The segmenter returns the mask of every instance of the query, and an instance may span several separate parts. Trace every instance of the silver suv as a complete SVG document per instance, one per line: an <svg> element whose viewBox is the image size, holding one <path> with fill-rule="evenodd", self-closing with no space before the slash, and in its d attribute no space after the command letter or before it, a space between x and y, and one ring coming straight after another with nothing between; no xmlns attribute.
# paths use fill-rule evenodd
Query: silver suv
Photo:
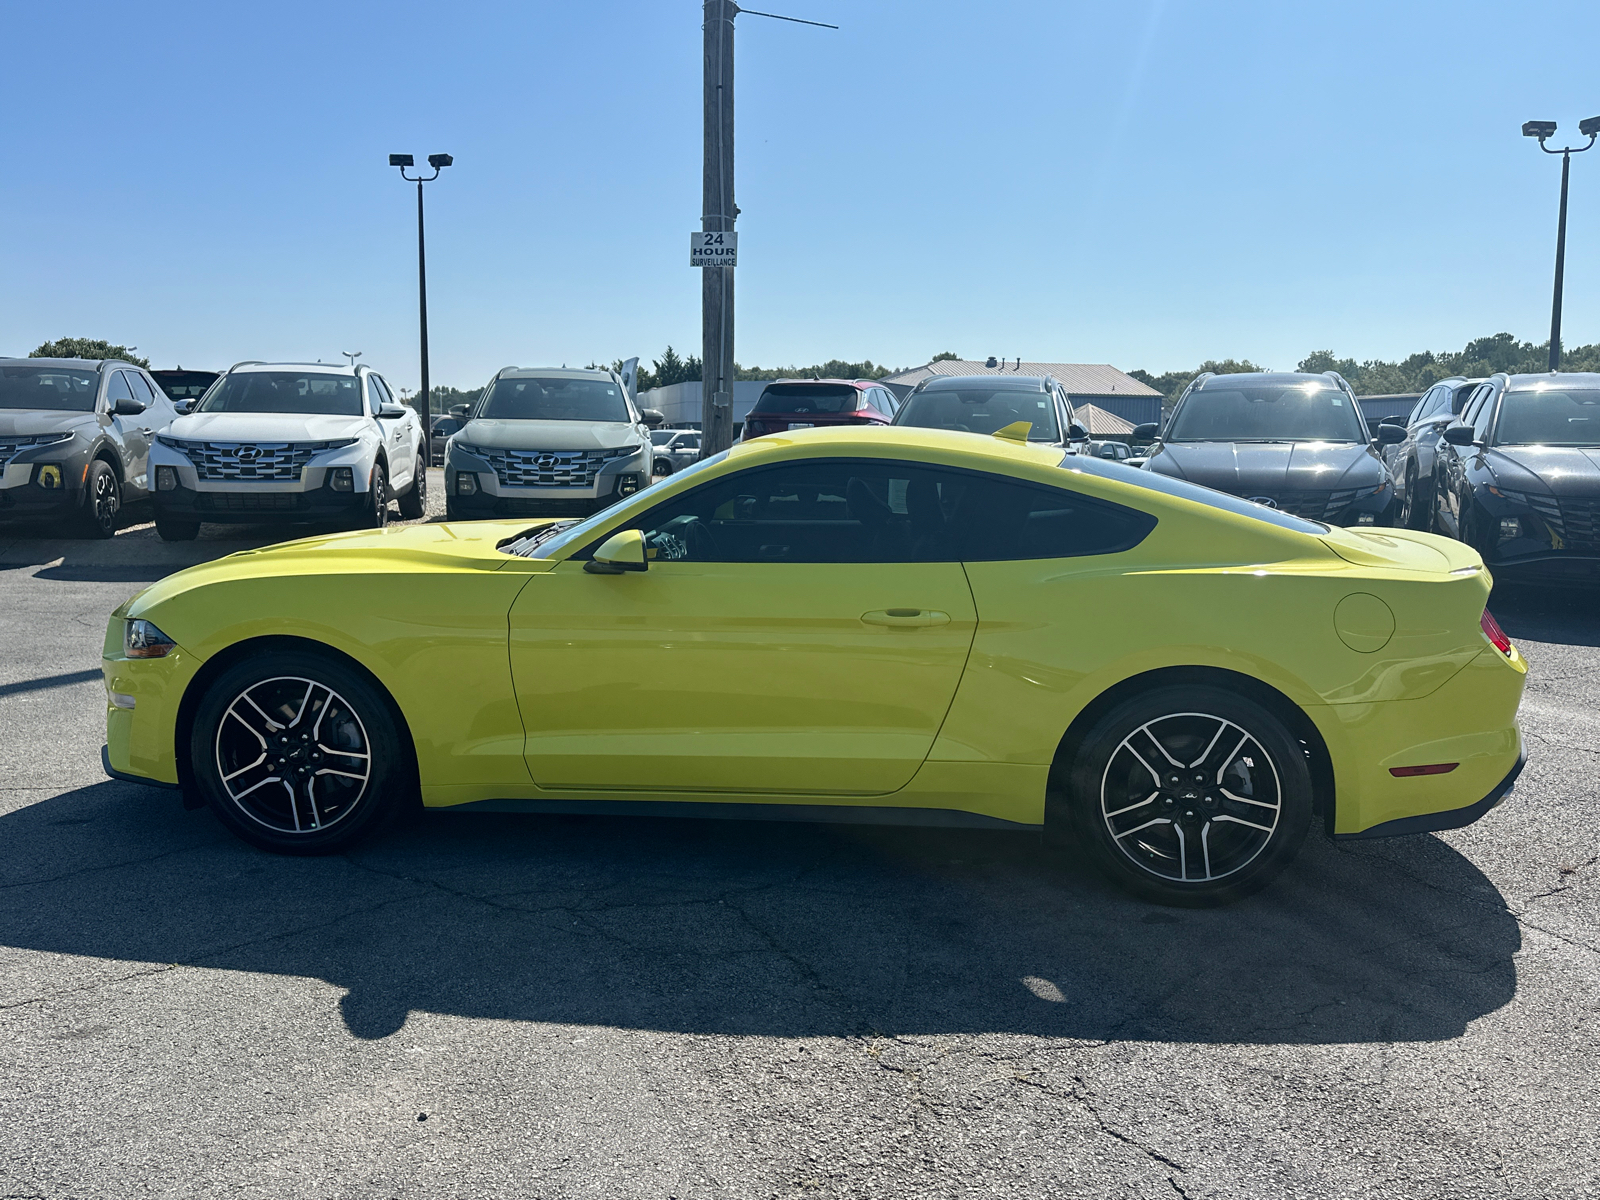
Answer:
<svg viewBox="0 0 1600 1200"><path fill-rule="evenodd" d="M661 413L638 409L618 374L609 370L507 367L498 372L474 403L451 410L465 424L449 438L445 455L447 519L531 516L586 516L650 484L652 463L650 429L663 423Z"/></svg>

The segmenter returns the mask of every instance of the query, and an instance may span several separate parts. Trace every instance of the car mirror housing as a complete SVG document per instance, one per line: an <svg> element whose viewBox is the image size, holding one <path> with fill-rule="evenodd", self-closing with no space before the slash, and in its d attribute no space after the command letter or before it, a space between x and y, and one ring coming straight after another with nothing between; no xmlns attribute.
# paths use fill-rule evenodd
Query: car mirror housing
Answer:
<svg viewBox="0 0 1600 1200"><path fill-rule="evenodd" d="M1392 445L1404 441L1406 437L1406 431L1402 426L1384 423L1378 427L1376 434L1376 441L1382 445Z"/></svg>
<svg viewBox="0 0 1600 1200"><path fill-rule="evenodd" d="M645 425L653 429L659 427L665 423L664 413L654 409L644 409L640 411L641 419Z"/></svg>
<svg viewBox="0 0 1600 1200"><path fill-rule="evenodd" d="M173 407L176 414L180 416L188 415L192 412L195 401L188 399L175 402Z"/></svg>
<svg viewBox="0 0 1600 1200"><path fill-rule="evenodd" d="M647 565L643 534L637 528L619 532L608 539L595 551L591 560L585 564L585 572L599 574L616 574L646 571Z"/></svg>
<svg viewBox="0 0 1600 1200"><path fill-rule="evenodd" d="M1475 443L1476 436L1474 428L1466 425L1454 425L1447 428L1443 434L1443 440L1451 445L1460 446L1469 446Z"/></svg>
<svg viewBox="0 0 1600 1200"><path fill-rule="evenodd" d="M1089 440L1089 433L1082 425L1076 422L1071 422L1068 427L1068 440L1075 443L1080 442L1085 442Z"/></svg>
<svg viewBox="0 0 1600 1200"><path fill-rule="evenodd" d="M1155 441L1160 435L1160 426L1158 422L1147 422L1138 425L1134 428L1131 435L1133 439L1140 441Z"/></svg>
<svg viewBox="0 0 1600 1200"><path fill-rule="evenodd" d="M118 399L114 402L113 409L114 414L118 416L138 416L144 412L146 406L138 400L126 397Z"/></svg>
<svg viewBox="0 0 1600 1200"><path fill-rule="evenodd" d="M405 405L389 402L380 405L377 412L378 417L386 419L394 419L404 417L409 410Z"/></svg>

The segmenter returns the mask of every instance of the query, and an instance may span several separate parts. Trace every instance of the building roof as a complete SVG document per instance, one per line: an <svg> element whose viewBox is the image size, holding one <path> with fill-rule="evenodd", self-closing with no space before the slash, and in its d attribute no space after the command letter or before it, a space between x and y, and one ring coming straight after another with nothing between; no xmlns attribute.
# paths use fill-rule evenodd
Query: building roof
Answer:
<svg viewBox="0 0 1600 1200"><path fill-rule="evenodd" d="M985 376L1018 375L1040 377L1048 375L1056 379L1070 395L1089 395L1159 397L1160 393L1110 365L1039 362L1019 362L1011 359L990 369L981 361L958 360L942 360L885 377L881 383L912 385L932 376Z"/></svg>
<svg viewBox="0 0 1600 1200"><path fill-rule="evenodd" d="M1073 417L1094 437L1131 435L1134 428L1133 424L1091 403L1076 403L1072 405Z"/></svg>

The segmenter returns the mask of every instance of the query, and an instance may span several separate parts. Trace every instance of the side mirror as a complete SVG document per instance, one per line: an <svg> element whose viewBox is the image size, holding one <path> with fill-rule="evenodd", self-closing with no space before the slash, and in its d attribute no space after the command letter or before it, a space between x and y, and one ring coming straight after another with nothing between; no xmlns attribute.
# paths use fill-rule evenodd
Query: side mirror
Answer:
<svg viewBox="0 0 1600 1200"><path fill-rule="evenodd" d="M1476 435L1474 427L1465 425L1452 425L1443 432L1443 440L1452 445L1464 447L1474 445Z"/></svg>
<svg viewBox="0 0 1600 1200"><path fill-rule="evenodd" d="M635 528L615 534L596 549L591 560L586 563L584 569L587 573L606 574L615 574L646 571L647 565L643 533Z"/></svg>
<svg viewBox="0 0 1600 1200"><path fill-rule="evenodd" d="M1405 414L1392 414L1382 418L1380 425L1392 425L1401 427L1405 426Z"/></svg>
<svg viewBox="0 0 1600 1200"><path fill-rule="evenodd" d="M1381 445L1393 445L1404 441L1407 435L1404 427L1395 424L1381 423L1376 432L1376 441Z"/></svg>
<svg viewBox="0 0 1600 1200"><path fill-rule="evenodd" d="M641 419L645 425L652 429L660 427L665 421L664 414L654 409L642 409L640 413Z"/></svg>
<svg viewBox="0 0 1600 1200"><path fill-rule="evenodd" d="M395 419L404 417L409 410L407 406L391 402L381 404L378 409L377 416L383 419Z"/></svg>
<svg viewBox="0 0 1600 1200"><path fill-rule="evenodd" d="M1073 443L1086 442L1089 440L1089 433L1082 425L1076 422L1071 422L1068 427L1068 440Z"/></svg>
<svg viewBox="0 0 1600 1200"><path fill-rule="evenodd" d="M132 398L124 397L115 401L113 407L114 414L118 416L138 416L144 412L146 406L138 400Z"/></svg>
<svg viewBox="0 0 1600 1200"><path fill-rule="evenodd" d="M466 420L470 405L465 403L450 406L449 415L457 420L464 421Z"/></svg>
<svg viewBox="0 0 1600 1200"><path fill-rule="evenodd" d="M192 412L195 401L191 399L184 399L174 403L174 410L177 415L181 416L188 415Z"/></svg>
<svg viewBox="0 0 1600 1200"><path fill-rule="evenodd" d="M1147 422L1137 425L1133 430L1131 436L1135 441L1155 441L1160 435L1160 426L1158 422Z"/></svg>

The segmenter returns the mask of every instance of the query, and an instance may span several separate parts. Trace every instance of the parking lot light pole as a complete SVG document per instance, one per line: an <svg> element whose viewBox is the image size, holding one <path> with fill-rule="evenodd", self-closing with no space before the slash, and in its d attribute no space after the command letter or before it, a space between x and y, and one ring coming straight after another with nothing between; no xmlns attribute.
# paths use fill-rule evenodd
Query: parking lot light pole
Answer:
<svg viewBox="0 0 1600 1200"><path fill-rule="evenodd" d="M429 374L429 352L427 318L424 215L423 184L437 178L443 168L453 164L453 157L448 154L432 154L427 157L434 174L426 177L419 176L414 178L406 174L406 168L414 166L414 156L407 154L390 154L389 164L400 169L401 177L409 182L415 182L417 187L417 217L419 285L420 359L421 380L419 412L422 426L421 454L423 464L431 463L431 392Z"/></svg>
<svg viewBox="0 0 1600 1200"><path fill-rule="evenodd" d="M1593 146L1600 135L1600 116L1586 119L1580 123L1580 133L1588 137L1588 143L1578 147L1566 147L1559 150L1552 149L1544 143L1556 132L1557 124L1552 121L1528 121L1522 127L1523 136L1537 138L1540 147L1545 153L1561 155L1563 160L1561 182L1551 328L1549 343L1548 369L1553 372L1558 370L1560 361L1560 343L1568 192L1571 154L1585 151Z"/></svg>

